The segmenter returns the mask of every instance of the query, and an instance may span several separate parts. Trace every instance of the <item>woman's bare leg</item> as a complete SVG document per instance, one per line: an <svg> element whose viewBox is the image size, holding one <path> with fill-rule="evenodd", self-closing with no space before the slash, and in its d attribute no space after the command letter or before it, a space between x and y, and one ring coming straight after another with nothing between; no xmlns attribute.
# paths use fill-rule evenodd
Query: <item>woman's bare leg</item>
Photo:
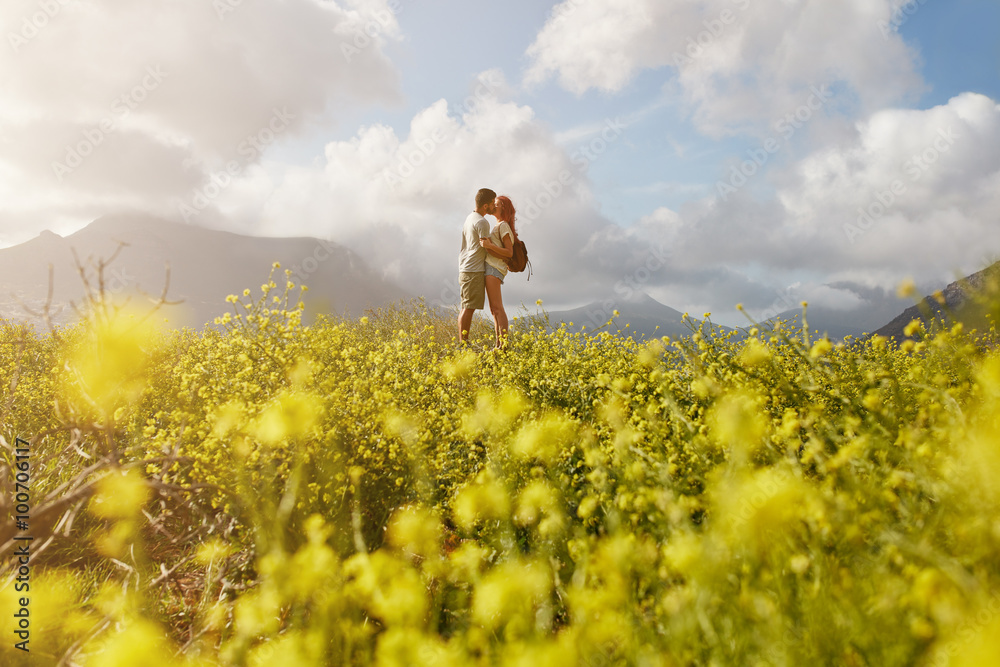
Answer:
<svg viewBox="0 0 1000 667"><path fill-rule="evenodd" d="M494 276L486 276L486 290L489 300L489 305L495 326L496 340L496 347L501 347L506 338L509 323L503 305L501 291L502 284L499 279Z"/></svg>

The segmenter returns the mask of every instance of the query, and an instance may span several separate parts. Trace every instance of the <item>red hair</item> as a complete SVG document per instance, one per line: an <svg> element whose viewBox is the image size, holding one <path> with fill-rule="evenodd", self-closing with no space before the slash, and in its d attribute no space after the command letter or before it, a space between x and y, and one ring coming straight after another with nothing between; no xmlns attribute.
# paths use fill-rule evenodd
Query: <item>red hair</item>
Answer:
<svg viewBox="0 0 1000 667"><path fill-rule="evenodd" d="M497 205L495 215L497 220L508 223L513 231L515 230L515 225L516 211L509 197L505 196L499 196L496 201Z"/></svg>

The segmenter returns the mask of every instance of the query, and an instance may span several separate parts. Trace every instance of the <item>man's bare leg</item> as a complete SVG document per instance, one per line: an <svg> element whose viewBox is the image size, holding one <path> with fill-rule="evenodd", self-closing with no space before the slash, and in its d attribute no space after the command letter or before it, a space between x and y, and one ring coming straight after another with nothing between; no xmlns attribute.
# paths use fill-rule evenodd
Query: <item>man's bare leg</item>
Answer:
<svg viewBox="0 0 1000 667"><path fill-rule="evenodd" d="M468 341L468 337L471 329L471 325L475 311L472 309L461 309L459 317L459 325L460 341L464 343Z"/></svg>

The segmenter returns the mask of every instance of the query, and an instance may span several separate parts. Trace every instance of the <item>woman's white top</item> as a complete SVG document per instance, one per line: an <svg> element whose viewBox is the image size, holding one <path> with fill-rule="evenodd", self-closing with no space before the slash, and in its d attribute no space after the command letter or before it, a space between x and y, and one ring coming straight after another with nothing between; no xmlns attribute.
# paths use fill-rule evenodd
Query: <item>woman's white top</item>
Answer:
<svg viewBox="0 0 1000 667"><path fill-rule="evenodd" d="M490 236L490 240L499 247L503 247L502 237L510 236L512 243L514 239L512 231L508 223L504 222L500 222L493 230ZM498 270L504 276L506 276L508 269L506 261L487 252L486 260L487 264Z"/></svg>

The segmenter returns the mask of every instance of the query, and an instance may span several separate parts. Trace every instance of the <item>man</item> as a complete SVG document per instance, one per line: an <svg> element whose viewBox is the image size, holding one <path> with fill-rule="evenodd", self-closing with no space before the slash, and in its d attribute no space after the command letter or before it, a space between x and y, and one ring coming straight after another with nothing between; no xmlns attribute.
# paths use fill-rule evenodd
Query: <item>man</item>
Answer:
<svg viewBox="0 0 1000 667"><path fill-rule="evenodd" d="M459 263L461 302L461 309L459 317L460 341L466 344L475 310L482 310L485 305L485 264L486 252L479 240L490 236L490 225L483 215L494 214L496 195L492 190L483 188L477 194L475 200L476 210L468 216L464 224L461 250Z"/></svg>

